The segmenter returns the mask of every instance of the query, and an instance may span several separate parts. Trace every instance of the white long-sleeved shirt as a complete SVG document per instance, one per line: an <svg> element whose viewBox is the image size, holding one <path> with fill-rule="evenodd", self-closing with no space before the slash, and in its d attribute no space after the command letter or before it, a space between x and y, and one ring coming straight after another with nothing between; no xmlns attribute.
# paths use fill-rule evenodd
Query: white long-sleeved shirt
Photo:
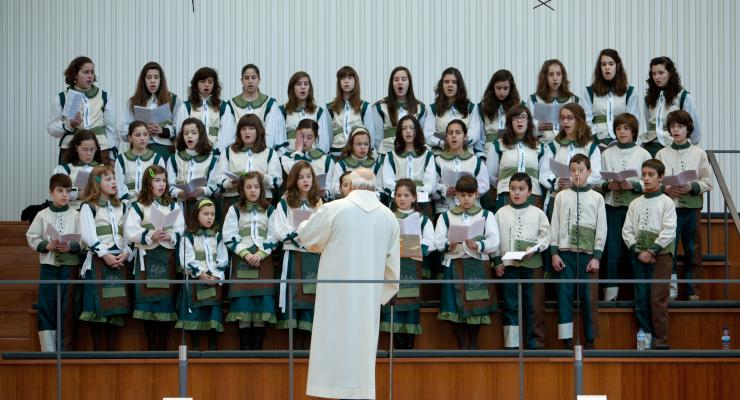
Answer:
<svg viewBox="0 0 740 400"><path fill-rule="evenodd" d="M438 219L435 230L435 246L437 250L443 252L443 265L449 268L451 260L462 258L472 258L482 260L487 260L498 250L500 243L500 239L499 232L495 216L491 213L476 206L466 210L456 207L442 214ZM477 250L468 248L465 242L458 243L453 251L450 251L450 244L448 236L449 227L453 225L464 225L469 226L482 219L484 220L484 231L482 237L473 238L478 246Z"/></svg>
<svg viewBox="0 0 740 400"><path fill-rule="evenodd" d="M691 187L691 191L673 200L677 208L703 208L703 193L712 190L712 178L711 171L706 153L703 149L687 141L684 145L678 145L673 143L669 146L663 148L656 154L656 158L664 163L665 167L665 176L676 175L684 171L691 170L695 170L697 174L698 179L690 183Z"/></svg>
<svg viewBox="0 0 740 400"><path fill-rule="evenodd" d="M209 99L205 99L202 104L191 104L189 100L183 101L176 115L177 120L175 125L178 133L182 130L182 124L186 119L191 117L199 119L204 122L208 138L214 150L218 150L219 153L223 153L227 147L235 142L236 126L233 110L228 102L222 100L218 108L212 106ZM208 112L203 112L203 103L207 104Z"/></svg>
<svg viewBox="0 0 740 400"><path fill-rule="evenodd" d="M375 103L372 107L371 112L371 122L375 136L373 139L373 147L381 154L385 154L393 150L397 127L390 119L387 102L387 97ZM414 116L419 121L420 126L424 127L427 114L427 106L421 102L417 102L417 110ZM409 113L406 109L405 104L401 104L397 111L396 122Z"/></svg>
<svg viewBox="0 0 740 400"><path fill-rule="evenodd" d="M96 204L84 203L80 210L80 227L81 239L89 249L82 268L80 275L84 277L87 270L92 268L92 253L101 258L107 254L119 254L123 251L127 252L129 261L133 259L133 252L129 245L124 232L124 222L127 210L126 205L122 203L116 207L110 201Z"/></svg>
<svg viewBox="0 0 740 400"><path fill-rule="evenodd" d="M477 106L473 102L468 102L467 115L463 116L461 112L453 106L440 116L436 110L436 103L429 106L430 113L425 117L423 127L426 144L433 148L441 149L444 148L444 141L433 135L436 133L446 134L447 125L453 120L458 119L464 122L467 128L467 144L477 152L482 151L481 134L481 122L478 115Z"/></svg>
<svg viewBox="0 0 740 400"><path fill-rule="evenodd" d="M247 101L240 93L232 98L229 102L234 113L236 126L243 115L253 114L259 117L265 128L265 137L266 145L271 148L275 148L278 144L276 142L281 132L285 130L284 121L281 117L279 109L275 98L259 93L259 96L254 101Z"/></svg>
<svg viewBox="0 0 740 400"><path fill-rule="evenodd" d="M229 259L227 249L220 233L202 229L194 233L186 233L181 243L182 249L180 256L184 269L191 277L196 278L204 272L223 280L226 277L224 271L229 267Z"/></svg>
<svg viewBox="0 0 740 400"><path fill-rule="evenodd" d="M491 186L495 186L498 194L509 192L509 182L514 173L523 172L527 173L535 184L538 182L545 151L544 147L539 141L533 149L521 141L517 141L513 146L509 147L504 145L502 139L498 139L491 146L486 161L486 165L488 172ZM532 184L532 195L542 196L542 191L540 185Z"/></svg>
<svg viewBox="0 0 740 400"><path fill-rule="evenodd" d="M169 235L170 241L159 242L152 239L155 228L151 223L151 213L153 208L157 208L165 215L176 210L181 210L176 201L168 205L161 205L158 200L154 200L149 206L138 202L131 203L130 209L127 214L124 229L126 239L133 244L138 249L146 251L161 246L167 249L174 249L178 240L184 232L184 218L181 211L172 226L163 227L165 232Z"/></svg>
<svg viewBox="0 0 740 400"><path fill-rule="evenodd" d="M264 182L262 183L265 187L267 197L272 198L276 189L282 184L282 170L279 158L279 153L271 148L266 148L262 151L257 153L249 149L241 151L235 151L232 147L228 147L225 152L220 156L217 167L216 177L216 181L224 190L224 197L231 197L238 196L238 191L233 182L226 174L227 171L235 175L242 175L248 172L255 171L260 172L264 178Z"/></svg>
<svg viewBox="0 0 740 400"><path fill-rule="evenodd" d="M383 190L390 195L395 191L396 182L400 179L404 178L413 180L417 186L417 202L429 202L431 194L435 191L438 179L433 155L431 151L427 150L420 155L413 152L406 152L400 155L394 151L388 152L384 157L382 174Z"/></svg>
<svg viewBox="0 0 740 400"><path fill-rule="evenodd" d="M592 254L594 258L600 259L606 242L607 226L605 206L602 195L586 186L581 188L573 187L556 194L552 217L550 221L551 227L550 243L553 254L563 251L581 252Z"/></svg>
<svg viewBox="0 0 740 400"><path fill-rule="evenodd" d="M558 178L550 168L550 159L552 158L568 167L570 159L576 154L583 154L588 156L591 164L591 174L586 182L591 185L598 185L601 180L601 154L597 144L590 141L585 146L579 146L573 141L564 140L560 142L553 141L545 145L545 153L541 164L539 176L539 181L547 190L554 191L560 190L557 182Z"/></svg>
<svg viewBox="0 0 740 400"><path fill-rule="evenodd" d="M677 217L673 200L661 192L651 192L639 197L630 203L622 230L622 237L627 247L636 252L650 251L656 254L675 253L674 245Z"/></svg>
<svg viewBox="0 0 740 400"><path fill-rule="evenodd" d="M66 99L67 92L73 87L68 87L54 97L50 113L51 117L46 129L52 137L60 139L59 148L67 149L77 129L89 129L95 131L100 128L104 129L103 137L98 136L101 150L116 148L119 142L116 130L116 120L115 107L108 93L94 86L87 90L89 94L94 88L99 91L92 97L85 96L80 111L82 118L82 124L76 129L71 126L69 120L62 115L64 106L62 102L62 98Z"/></svg>
<svg viewBox="0 0 740 400"><path fill-rule="evenodd" d="M223 237L228 249L233 253L242 258L248 254L260 254L263 258L270 254L277 245L271 221L274 212L274 208L270 207L266 210L250 203L247 209L240 208L238 203L230 207L224 220L222 231Z"/></svg>
<svg viewBox="0 0 740 400"><path fill-rule="evenodd" d="M46 247L52 239L47 233L47 225L51 225L61 235L75 233L79 233L79 215L78 211L67 206L61 207L57 207L52 204L38 213L27 230L26 237L28 245L35 251L39 253L39 263L43 264L56 266L65 265L79 265L79 259L80 243L70 242L71 249L71 253L61 253L54 251L47 251Z"/></svg>
<svg viewBox="0 0 740 400"><path fill-rule="evenodd" d="M159 124L163 128L163 133L168 137L163 137L159 135L151 135L149 143L155 143L167 146L173 146L179 128L174 125L177 120L177 113L180 111L181 101L179 97L172 93L171 94L170 110L172 115L170 119ZM124 111L119 131L120 142L128 142L128 135L129 125L136 120L130 98L128 99ZM159 106L156 95L152 94L145 107L153 109Z"/></svg>
<svg viewBox="0 0 740 400"><path fill-rule="evenodd" d="M613 121L619 114L626 113L632 114L639 122L640 118L639 103L639 98L636 94L633 86L629 86L625 94L620 97L611 92L604 96L598 96L593 91L592 86L587 86L584 93L580 104L583 108L586 115L586 120L592 130L593 136L602 143L608 143L615 139L615 135ZM612 121L611 134L609 131L609 121Z"/></svg>
<svg viewBox="0 0 740 400"><path fill-rule="evenodd" d="M550 225L546 215L540 208L526 204L521 205L509 204L499 209L495 215L499 230L500 238L500 245L495 258L495 265L501 264L526 267L540 267L543 263L541 253L550 247ZM522 260L508 260L504 262L500 259L509 251L526 251L533 246L537 248L535 253L531 258Z"/></svg>

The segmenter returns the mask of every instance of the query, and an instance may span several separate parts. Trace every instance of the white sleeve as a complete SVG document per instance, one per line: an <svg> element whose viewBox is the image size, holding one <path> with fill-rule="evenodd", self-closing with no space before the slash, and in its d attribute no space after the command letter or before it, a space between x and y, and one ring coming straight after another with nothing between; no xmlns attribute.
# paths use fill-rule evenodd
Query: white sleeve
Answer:
<svg viewBox="0 0 740 400"><path fill-rule="evenodd" d="M275 111L276 115L277 126L275 128L275 143L274 147L279 148L281 153L287 152L288 148L287 143L288 145L286 122L280 107Z"/></svg>
<svg viewBox="0 0 740 400"><path fill-rule="evenodd" d="M485 164L483 161L482 157L478 157L478 162L480 166L476 179L478 183L478 192L482 195L488 192L490 188L489 175Z"/></svg>
<svg viewBox="0 0 740 400"><path fill-rule="evenodd" d="M235 209L236 205L229 208L224 219L222 230L222 237L224 241L232 252L237 253L236 247L241 241L241 237L239 233L238 218Z"/></svg>
<svg viewBox="0 0 740 400"><path fill-rule="evenodd" d="M121 123L118 133L119 133L120 141L123 142L128 142L128 130L131 123L135 121L135 116L131 109L131 101L129 98L126 102L125 107L123 111Z"/></svg>
<svg viewBox="0 0 740 400"><path fill-rule="evenodd" d="M60 165L55 166L52 172L52 175L56 174L60 174L69 175L69 174L65 168L64 169L63 164L58 164Z"/></svg>
<svg viewBox="0 0 740 400"><path fill-rule="evenodd" d="M179 203L176 202L174 207L171 212L177 209L180 209L180 212L175 221L170 232L171 244L175 245L180 237L184 236L185 226L184 214L185 210L179 207Z"/></svg>
<svg viewBox="0 0 740 400"><path fill-rule="evenodd" d="M93 215L90 205L84 202L80 209L80 232L82 241L88 248L93 249L98 257L102 257L106 254L108 254L108 249L103 246L98 246L99 242L95 222L95 218Z"/></svg>
<svg viewBox="0 0 740 400"><path fill-rule="evenodd" d="M376 123L373 110L374 109L373 104L368 103L368 107L365 114L364 118L362 118L363 123L367 129L370 134L371 142L371 146L377 151L379 148L376 143L377 142L378 132L376 129ZM381 130L381 137L382 135L382 128Z"/></svg>
<svg viewBox="0 0 740 400"><path fill-rule="evenodd" d="M226 110L221 118L221 127L219 131L217 146L220 152L223 154L226 148L235 142L236 132L236 125L233 111L229 103L227 104Z"/></svg>
<svg viewBox="0 0 740 400"><path fill-rule="evenodd" d="M591 174L586 182L595 187L600 184L601 180L601 153L598 145L590 156L591 170Z"/></svg>
<svg viewBox="0 0 740 400"><path fill-rule="evenodd" d="M185 120L190 116L188 112L186 104L183 101L180 105L179 109L176 114L175 123L175 129L177 134L179 134L182 128L182 125Z"/></svg>
<svg viewBox="0 0 740 400"><path fill-rule="evenodd" d="M228 169L229 160L226 155L230 151L230 147L226 152L221 154L217 163L216 170L216 176L215 180L218 185L225 190L230 190L234 188L234 185L230 178L225 174Z"/></svg>
<svg viewBox="0 0 740 400"><path fill-rule="evenodd" d="M478 111L478 105L474 105L474 106L469 116L468 139L476 153L482 152L485 142L485 136L481 134L482 121L481 121L479 112Z"/></svg>
<svg viewBox="0 0 740 400"><path fill-rule="evenodd" d="M549 164L549 160L554 157L550 148L550 146L545 146L545 150L540 162L539 178L539 182L548 190L555 190L558 188L556 186L557 178L551 170Z"/></svg>
<svg viewBox="0 0 740 400"><path fill-rule="evenodd" d="M341 166L340 162L334 162L333 173L331 177L331 183L329 187L329 190L333 197L338 197L341 193L340 186L341 188L340 178L344 171ZM328 181L329 176L327 176Z"/></svg>
<svg viewBox="0 0 740 400"><path fill-rule="evenodd" d="M683 110L689 113L691 117L694 126L694 130L690 137L690 142L693 144L699 144L701 139L701 125L697 110L694 104L693 96L691 94L687 94L685 99L684 104Z"/></svg>
<svg viewBox="0 0 740 400"><path fill-rule="evenodd" d="M426 164L423 177L423 184L421 190L425 192L429 195L431 201L431 194L435 191L438 180L434 159L433 155Z"/></svg>
<svg viewBox="0 0 740 400"><path fill-rule="evenodd" d="M148 245L153 243L152 238L153 231L144 228L141 224L142 221L137 212L132 208L127 214L126 220L124 226L124 232L128 241L135 244Z"/></svg>
<svg viewBox="0 0 740 400"><path fill-rule="evenodd" d="M55 95L50 110L50 121L47 126L47 131L52 137L61 139L67 134L72 134L73 130L71 126L68 126L67 118L62 115L63 109L58 95Z"/></svg>
<svg viewBox="0 0 740 400"><path fill-rule="evenodd" d="M284 132L285 128L281 113L275 102L265 118L266 142L267 146L274 149L280 144L279 140L281 136L281 132Z"/></svg>
<svg viewBox="0 0 740 400"><path fill-rule="evenodd" d="M435 229L435 249L441 253L447 252L449 243L447 235L448 227L445 221L443 215L445 214L440 214L438 218L437 223Z"/></svg>
<svg viewBox="0 0 740 400"><path fill-rule="evenodd" d="M588 89L585 89L581 97L581 101L580 103L586 115L586 120L587 124L591 127L593 126L593 107L591 99L588 93Z"/></svg>
<svg viewBox="0 0 740 400"><path fill-rule="evenodd" d="M433 224L432 220L422 215L422 222L425 218L427 221L423 228L422 233L421 244L427 247L426 256L436 250L435 241L435 233Z"/></svg>
<svg viewBox="0 0 740 400"><path fill-rule="evenodd" d="M225 242L222 236L222 240L218 243L217 250L217 256L216 260L217 264L217 268L221 274L219 277L224 280L223 271L228 268L229 264L229 258L228 251L226 247Z"/></svg>
<svg viewBox="0 0 740 400"><path fill-rule="evenodd" d="M291 225L286 211L283 210L283 205L285 205L287 211L287 205L284 199L281 199L273 214L271 219L274 237L277 242L282 242L291 238L291 236L295 236L296 229Z"/></svg>
<svg viewBox="0 0 740 400"><path fill-rule="evenodd" d="M396 183L396 175L391 165L390 158L393 157L392 152L387 153L383 159L382 174L382 186L386 193L390 194L394 191Z"/></svg>
<svg viewBox="0 0 740 400"><path fill-rule="evenodd" d="M633 88L632 94L626 103L626 107L625 112L632 114L638 121L640 121L639 98L636 93L636 88Z"/></svg>
<svg viewBox="0 0 740 400"><path fill-rule="evenodd" d="M184 238L181 243L181 246L183 246L183 251L179 254L181 254L181 265L184 266L185 271L192 277L198 277L201 273L199 266L195 258L195 254L192 243L186 238Z"/></svg>
<svg viewBox="0 0 740 400"><path fill-rule="evenodd" d="M500 161L498 153L495 148L495 145L492 143L489 150L486 161L486 167L489 176L489 180L491 187L496 187L498 180L498 175L499 165Z"/></svg>
<svg viewBox="0 0 740 400"><path fill-rule="evenodd" d="M498 226L495 217L493 213L489 213L485 221L485 236L483 240L481 240L479 244L483 246L480 249L480 253L492 254L498 252L500 243L500 239Z"/></svg>
<svg viewBox="0 0 740 400"><path fill-rule="evenodd" d="M121 164L123 155L120 153L114 163L114 172L116 181L117 189L117 195L119 199L128 199L128 192L127 185L124 172ZM135 200L134 198L129 200ZM169 178L169 172L168 175Z"/></svg>
<svg viewBox="0 0 740 400"><path fill-rule="evenodd" d="M166 167L167 171L168 183L170 194L173 198L177 199L179 195L182 190L176 187L176 183L177 175L174 168L174 163L176 162L175 158L178 155L173 155L169 160Z"/></svg>
<svg viewBox="0 0 740 400"><path fill-rule="evenodd" d="M110 93L109 98L105 107L103 114L104 123L106 136L110 145L110 149L116 149L120 141L116 126L116 119L115 106L110 98Z"/></svg>
<svg viewBox="0 0 740 400"><path fill-rule="evenodd" d="M317 121L319 126L319 141L318 145L319 149L323 151L327 154L330 154L330 150L332 141L332 136L331 123L328 112L325 108L320 119Z"/></svg>
<svg viewBox="0 0 740 400"><path fill-rule="evenodd" d="M374 136L373 137L373 147L376 151L380 149L381 143L384 138L384 127L383 120L380 114L378 113L376 104L371 104L369 112L369 123L372 127Z"/></svg>
<svg viewBox="0 0 740 400"><path fill-rule="evenodd" d="M430 113L425 119L424 123L423 128L426 144L432 147L439 148L443 148L445 142L435 137L434 134L436 131L436 116L431 113L430 109L429 111Z"/></svg>

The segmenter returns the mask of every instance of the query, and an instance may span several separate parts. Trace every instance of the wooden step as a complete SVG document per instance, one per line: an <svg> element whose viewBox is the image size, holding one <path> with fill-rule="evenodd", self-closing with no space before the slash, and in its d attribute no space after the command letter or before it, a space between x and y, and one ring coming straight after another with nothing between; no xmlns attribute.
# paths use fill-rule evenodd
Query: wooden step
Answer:
<svg viewBox="0 0 740 400"><path fill-rule="evenodd" d="M675 359L659 358L584 358L583 369L583 389L585 393L607 395L609 399L649 400L658 399L692 400L736 398L739 388L737 377L740 373L740 358ZM393 399L519 399L519 367L517 358L468 358L456 357L431 359L420 358L394 359L393 364ZM176 396L178 389L178 371L177 359L157 359L63 360L62 399L97 400L102 397L121 399L157 399ZM253 358L234 359L198 358L189 360L187 396L196 399L259 399L289 400L290 375L287 359ZM54 360L0 360L0 390L4 400L56 398L56 366ZM525 358L524 367L524 399L569 400L575 398L573 358ZM377 400L388 399L391 380L389 359L377 359L375 370ZM292 396L296 399L308 399L305 393L308 365L307 359L295 359Z"/></svg>

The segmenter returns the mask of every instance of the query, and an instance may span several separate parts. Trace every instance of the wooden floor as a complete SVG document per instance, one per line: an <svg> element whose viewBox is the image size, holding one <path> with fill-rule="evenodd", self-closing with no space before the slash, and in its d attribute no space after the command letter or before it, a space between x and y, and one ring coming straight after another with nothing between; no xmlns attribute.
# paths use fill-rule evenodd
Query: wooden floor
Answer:
<svg viewBox="0 0 740 400"><path fill-rule="evenodd" d="M736 399L740 389L740 359L640 359L586 358L584 365L584 394L606 394L610 400L642 400L669 399L673 400ZM519 372L517 358L441 358L436 359L396 359L393 366L393 398L405 400L456 399L519 399ZM79 400L120 399L160 399L167 396L176 396L178 388L178 368L176 360L78 360L64 362L62 368L62 398ZM283 359L194 359L189 362L188 395L198 400L213 399L289 399L289 375L287 361ZM53 361L0 361L0 391L4 400L27 399L52 399L56 397L56 368ZM574 399L573 360L565 358L528 358L524 367L524 391L526 399ZM376 369L376 395L378 399L389 399L389 364L387 360L379 360ZM295 362L294 383L294 399L305 399L305 384L307 376L307 360L301 359Z"/></svg>

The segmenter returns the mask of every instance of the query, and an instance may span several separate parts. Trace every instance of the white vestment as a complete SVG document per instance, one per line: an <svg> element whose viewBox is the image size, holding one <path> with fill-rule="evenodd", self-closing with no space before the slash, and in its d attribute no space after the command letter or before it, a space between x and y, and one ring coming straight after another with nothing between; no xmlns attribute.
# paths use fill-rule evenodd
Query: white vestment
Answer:
<svg viewBox="0 0 740 400"><path fill-rule="evenodd" d="M375 367L380 315L380 305L387 303L399 290L398 283L379 284L357 283L318 283L317 288L310 353L307 389L307 395L330 398L363 399L375 398ZM354 190L345 198L325 204L308 220L302 223L298 230L299 239L310 251L321 253L317 279L398 280L400 273L400 258L399 225L393 213L379 202L374 192L363 190Z"/></svg>

